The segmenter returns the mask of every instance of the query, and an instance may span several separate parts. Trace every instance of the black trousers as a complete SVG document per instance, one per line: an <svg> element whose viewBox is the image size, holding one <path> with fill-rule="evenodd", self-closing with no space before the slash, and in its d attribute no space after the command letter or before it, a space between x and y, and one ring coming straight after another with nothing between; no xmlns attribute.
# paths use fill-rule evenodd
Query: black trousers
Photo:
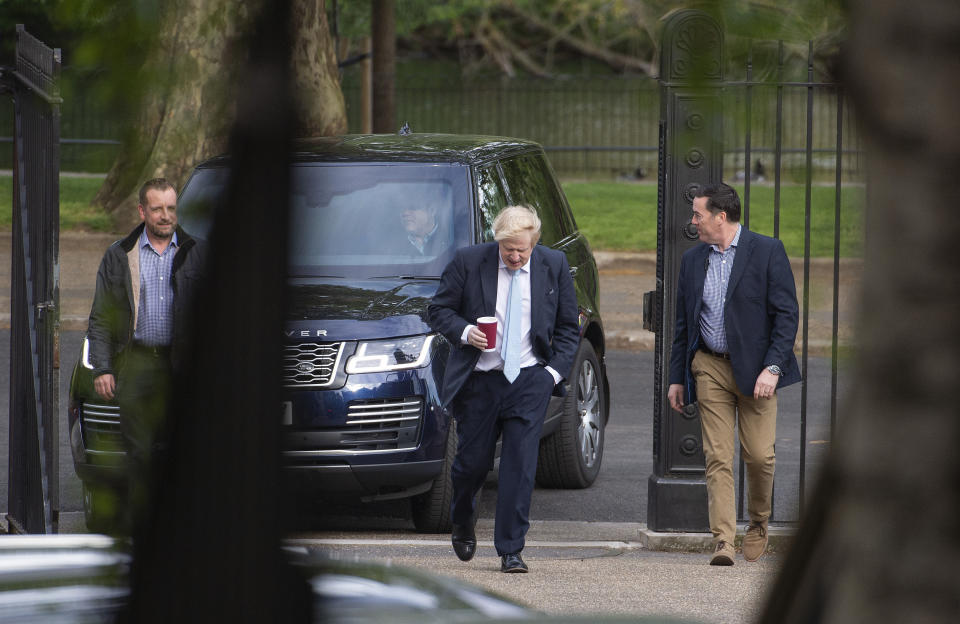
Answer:
<svg viewBox="0 0 960 624"><path fill-rule="evenodd" d="M458 445L457 456L452 468L453 497L451 513L453 524L468 524L475 513L476 496L493 465L497 439L502 435L495 529L495 545L499 555L522 551L529 526L529 508L534 485L540 437L546 409L554 386L553 376L543 367L538 365L524 368L513 383L508 382L501 371L479 372L472 373L454 399L453 406L458 428Z"/></svg>

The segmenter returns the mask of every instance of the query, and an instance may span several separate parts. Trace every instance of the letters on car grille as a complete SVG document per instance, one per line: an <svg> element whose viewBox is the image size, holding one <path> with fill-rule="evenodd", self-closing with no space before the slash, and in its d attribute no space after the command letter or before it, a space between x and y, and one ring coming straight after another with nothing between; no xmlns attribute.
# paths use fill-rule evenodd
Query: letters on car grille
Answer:
<svg viewBox="0 0 960 624"><path fill-rule="evenodd" d="M85 441L86 451L92 455L99 455L123 453L124 449L120 427L120 420L119 407L112 405L106 405L84 402L81 407L81 412L83 425L82 429Z"/></svg>
<svg viewBox="0 0 960 624"><path fill-rule="evenodd" d="M283 360L282 368L284 387L322 387L330 385L335 379L344 343L336 342L334 343L301 343L284 345Z"/></svg>

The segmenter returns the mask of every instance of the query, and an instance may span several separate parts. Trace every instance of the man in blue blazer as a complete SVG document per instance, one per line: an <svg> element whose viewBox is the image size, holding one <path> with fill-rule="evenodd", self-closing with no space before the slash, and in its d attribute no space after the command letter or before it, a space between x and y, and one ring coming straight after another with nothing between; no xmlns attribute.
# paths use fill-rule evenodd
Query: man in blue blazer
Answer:
<svg viewBox="0 0 960 624"><path fill-rule="evenodd" d="M453 498L451 505L453 547L460 560L469 561L475 553L476 496L493 465L497 439L502 434L495 532L495 544L503 572L528 572L520 553L524 545L543 420L551 393L562 393L562 383L572 367L579 341L578 306L567 259L562 252L538 245L541 223L536 213L525 206L506 207L492 224L496 241L460 249L442 273L440 285L428 309L429 324L451 343L441 388L442 405L451 405L457 424L458 441L457 456L452 468ZM490 348L484 333L476 326L477 318L494 315L497 320L496 344Z"/></svg>
<svg viewBox="0 0 960 624"><path fill-rule="evenodd" d="M775 460L774 447L776 432L776 389L800 381L800 373L793 349L798 326L798 308L794 278L781 241L754 233L740 226L740 200L735 190L723 183L705 186L694 199L692 221L698 228L701 244L688 250L682 257L678 284L675 334L672 346L668 398L674 410L681 411L686 401L698 401L703 436L710 527L716 542L710 565L733 565L736 522L733 470L735 428L739 425L741 447L747 473L749 525L743 541L743 558L755 562L767 547L767 523L770 515Z"/></svg>

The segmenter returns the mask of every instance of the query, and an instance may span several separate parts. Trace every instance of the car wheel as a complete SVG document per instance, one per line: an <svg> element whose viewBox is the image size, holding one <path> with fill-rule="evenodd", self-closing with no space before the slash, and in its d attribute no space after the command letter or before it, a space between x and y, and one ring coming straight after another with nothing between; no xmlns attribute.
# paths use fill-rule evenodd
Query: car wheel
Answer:
<svg viewBox="0 0 960 624"><path fill-rule="evenodd" d="M430 489L423 494L411 498L411 507L414 524L417 531L423 533L449 533L451 529L450 509L452 500L453 492L451 473L453 463L456 455L457 443L456 422L452 418L449 425L444 458L440 474L435 478Z"/></svg>
<svg viewBox="0 0 960 624"><path fill-rule="evenodd" d="M92 532L114 534L118 532L121 527L120 522L123 506L120 493L113 487L105 485L82 483L83 502L85 519L88 530Z"/></svg>
<svg viewBox="0 0 960 624"><path fill-rule="evenodd" d="M584 340L579 347L573 368L571 388L564 400L559 430L541 441L536 476L537 483L543 487L576 489L589 487L597 477L601 466L605 436L605 416L602 372L592 344Z"/></svg>

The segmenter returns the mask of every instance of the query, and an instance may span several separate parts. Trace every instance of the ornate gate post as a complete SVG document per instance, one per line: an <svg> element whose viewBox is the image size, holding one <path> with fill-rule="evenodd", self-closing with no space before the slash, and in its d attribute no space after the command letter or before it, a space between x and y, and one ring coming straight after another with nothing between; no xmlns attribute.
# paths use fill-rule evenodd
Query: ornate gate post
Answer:
<svg viewBox="0 0 960 624"><path fill-rule="evenodd" d="M723 34L719 23L709 15L696 10L684 10L673 15L665 26L661 48L660 81L661 102L659 137L657 291L645 294L645 327L656 331L653 452L654 470L648 482L648 528L657 531L709 531L703 454L699 415L690 404L682 415L672 410L666 397L669 384L669 366L675 319L677 277L681 254L697 242L696 230L690 224L693 196L702 184L721 180L723 150L720 94L723 80Z"/></svg>

